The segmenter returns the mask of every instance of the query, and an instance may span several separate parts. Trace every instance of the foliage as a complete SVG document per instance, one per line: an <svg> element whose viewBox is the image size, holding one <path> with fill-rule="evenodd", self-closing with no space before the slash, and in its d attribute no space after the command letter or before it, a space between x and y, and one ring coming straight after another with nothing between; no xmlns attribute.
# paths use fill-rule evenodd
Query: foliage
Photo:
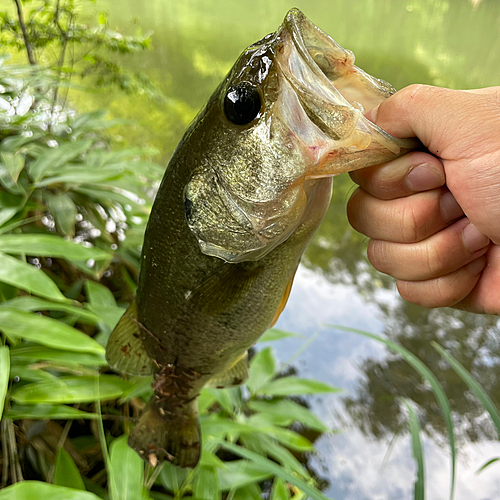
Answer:
<svg viewBox="0 0 500 500"><path fill-rule="evenodd" d="M4 58L0 72L0 406L4 407L1 434L2 489L0 498L51 498L92 499L161 498L193 496L199 499L258 497L265 488L274 499L304 498L304 490L311 498L324 499L308 469L299 461L315 447L300 431L307 427L314 437L329 430L297 397L303 394L333 393L336 389L318 381L288 375L282 379L270 346L259 351L251 362L251 375L246 388L202 391L199 404L204 445L200 466L189 472L167 464L154 470L126 445L127 434L151 395L151 378L126 380L110 371L104 358L106 340L134 294L139 270L140 247L155 188L164 170L151 160L153 152L137 148L115 149L110 131L115 124L101 110L82 114L63 107L55 89L61 89L61 75L42 68L7 65ZM29 41L36 63L50 44L61 44L60 29L72 30L73 43L90 41L79 37L72 2L59 4L59 25L55 25L53 3L45 2L28 13ZM2 30L12 36L11 45L15 46L22 34L19 26L4 13ZM263 341L273 341L293 334L272 329Z"/></svg>

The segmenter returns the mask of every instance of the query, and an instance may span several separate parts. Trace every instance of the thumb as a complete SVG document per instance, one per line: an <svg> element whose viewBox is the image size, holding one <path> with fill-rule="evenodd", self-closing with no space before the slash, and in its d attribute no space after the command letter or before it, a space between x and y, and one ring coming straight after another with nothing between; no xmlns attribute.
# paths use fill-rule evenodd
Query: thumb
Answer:
<svg viewBox="0 0 500 500"><path fill-rule="evenodd" d="M366 113L367 118L392 135L399 138L416 137L434 154L442 157L443 150L458 140L457 134L462 133L459 127L450 126L457 120L457 115L461 115L468 109L474 113L474 102L477 97L467 92L419 84L408 86L397 92L377 107Z"/></svg>

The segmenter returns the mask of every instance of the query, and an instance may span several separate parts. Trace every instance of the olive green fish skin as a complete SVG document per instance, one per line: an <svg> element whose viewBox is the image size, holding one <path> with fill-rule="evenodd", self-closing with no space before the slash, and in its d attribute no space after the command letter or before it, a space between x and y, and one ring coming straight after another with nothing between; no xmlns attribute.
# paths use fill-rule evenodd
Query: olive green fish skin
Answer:
<svg viewBox="0 0 500 500"><path fill-rule="evenodd" d="M197 240L186 224L183 190L204 153L202 149L198 150L192 144L205 144L209 148L212 141L221 141L215 128L208 125L217 109L210 103L204 114L192 128L176 151L166 172L155 201L146 233L143 248L141 275L137 296L139 320L151 334L144 333L142 338L147 351L159 366L173 364L181 371L191 368L200 374L200 378L190 390L191 396L195 395L209 378L222 370L248 349L271 324L288 282L292 277L306 246L324 215L329 203L331 179L323 179L309 182L308 190L315 194L310 202L309 214L288 240L260 260L231 264L202 253ZM235 283L227 290L217 290L215 294L212 287L201 297L203 304L197 299L197 290L213 278L215 287L219 273L224 274L224 284Z"/></svg>

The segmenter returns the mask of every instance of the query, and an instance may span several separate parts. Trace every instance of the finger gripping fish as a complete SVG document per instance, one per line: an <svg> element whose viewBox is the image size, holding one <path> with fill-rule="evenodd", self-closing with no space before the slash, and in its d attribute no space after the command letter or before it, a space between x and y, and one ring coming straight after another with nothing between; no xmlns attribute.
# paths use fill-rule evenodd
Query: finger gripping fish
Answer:
<svg viewBox="0 0 500 500"><path fill-rule="evenodd" d="M111 368L133 376L154 376L154 396L129 436L129 445L153 465L166 460L184 467L195 467L201 455L201 440L196 400L203 387L231 387L243 383L248 376L247 349L277 320L286 303L299 260L329 206L333 175L390 160L416 147L415 142L393 138L362 115L395 92L391 86L355 67L353 53L341 47L296 9L290 10L280 28L246 49L188 129L172 157L157 194L145 234L137 296L112 333L105 353Z"/></svg>

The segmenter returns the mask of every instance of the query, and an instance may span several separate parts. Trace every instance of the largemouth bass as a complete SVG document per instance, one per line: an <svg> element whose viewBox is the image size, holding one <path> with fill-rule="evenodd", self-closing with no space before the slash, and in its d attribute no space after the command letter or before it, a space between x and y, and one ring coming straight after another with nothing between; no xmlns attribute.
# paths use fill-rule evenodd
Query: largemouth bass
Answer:
<svg viewBox="0 0 500 500"><path fill-rule="evenodd" d="M128 438L130 446L153 465L166 460L183 467L195 467L201 454L201 439L197 413L197 398L203 387L228 387L242 384L248 376L247 350L277 320L286 303L301 256L328 209L333 175L393 159L415 147L414 142L393 138L362 115L395 92L390 85L367 74L355 66L353 53L344 49L295 8L287 14L281 27L246 49L188 129L170 160L154 203L145 235L137 296L112 333L107 348L107 359L111 367L128 375L154 376L154 396Z"/></svg>

